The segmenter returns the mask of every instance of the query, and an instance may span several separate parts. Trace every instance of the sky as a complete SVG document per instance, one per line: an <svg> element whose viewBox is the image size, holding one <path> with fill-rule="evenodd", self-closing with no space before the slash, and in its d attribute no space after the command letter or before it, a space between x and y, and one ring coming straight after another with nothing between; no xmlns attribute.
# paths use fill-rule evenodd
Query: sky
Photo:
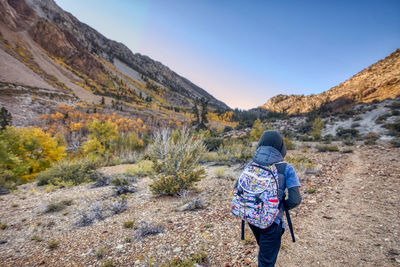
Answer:
<svg viewBox="0 0 400 267"><path fill-rule="evenodd" d="M109 38L123 43L134 52L146 55L162 63L180 75L187 78L232 108L248 109L262 105L271 97L278 94L318 94L344 81L363 69L385 57L400 47L400 0L255 0L251 1L239 0L86 0L55 0L59 6Z"/></svg>

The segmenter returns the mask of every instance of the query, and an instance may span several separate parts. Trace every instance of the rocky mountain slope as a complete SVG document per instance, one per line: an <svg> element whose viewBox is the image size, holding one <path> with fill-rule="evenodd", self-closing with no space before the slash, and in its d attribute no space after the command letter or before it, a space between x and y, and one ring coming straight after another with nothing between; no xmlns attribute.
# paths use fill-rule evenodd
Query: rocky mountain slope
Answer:
<svg viewBox="0 0 400 267"><path fill-rule="evenodd" d="M0 81L6 83L31 86L69 93L86 102L98 102L101 96L108 96L105 102L111 102L112 98L136 104L152 102L159 106L166 107L176 107L191 108L194 102L202 98L207 99L210 107L226 111L229 107L216 99L204 90L186 79L180 76L162 64L146 56L134 53L121 43L108 39L92 28L76 19L73 15L63 10L52 0L0 0L0 55L2 62Z"/></svg>
<svg viewBox="0 0 400 267"><path fill-rule="evenodd" d="M389 98L393 98L400 95L400 49L398 49L383 59L363 70L346 81L321 94L304 96L305 95L278 95L270 99L261 107L275 112L286 112L290 114L308 112L316 108L322 107L326 110L337 111L350 106L356 103L371 102L375 100L380 101Z"/></svg>

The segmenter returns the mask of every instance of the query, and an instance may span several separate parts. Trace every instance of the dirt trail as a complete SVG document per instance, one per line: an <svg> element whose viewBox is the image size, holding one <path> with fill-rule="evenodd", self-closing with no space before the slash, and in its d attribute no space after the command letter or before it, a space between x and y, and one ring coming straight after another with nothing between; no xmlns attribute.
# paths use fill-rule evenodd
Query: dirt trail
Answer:
<svg viewBox="0 0 400 267"><path fill-rule="evenodd" d="M279 257L277 266L399 266L400 254L399 197L399 151L388 153L379 150L364 152L357 150L349 157L350 165L344 169L342 177L335 177L337 181L330 190L326 190L326 195L323 202L318 203L310 214L302 218L295 217L295 231L298 236L298 241L294 244L289 241L290 234L285 234L282 251Z"/></svg>

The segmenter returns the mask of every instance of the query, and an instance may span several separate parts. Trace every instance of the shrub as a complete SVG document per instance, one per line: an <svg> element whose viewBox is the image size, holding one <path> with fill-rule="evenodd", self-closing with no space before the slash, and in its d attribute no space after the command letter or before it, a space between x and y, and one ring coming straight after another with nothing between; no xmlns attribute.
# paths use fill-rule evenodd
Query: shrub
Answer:
<svg viewBox="0 0 400 267"><path fill-rule="evenodd" d="M205 138L204 143L205 144L208 151L216 151L223 142L223 139L219 137L210 137L212 136Z"/></svg>
<svg viewBox="0 0 400 267"><path fill-rule="evenodd" d="M393 146L391 147L399 148L400 146L400 138L393 138L390 142L390 144Z"/></svg>
<svg viewBox="0 0 400 267"><path fill-rule="evenodd" d="M308 188L306 191L306 193L311 194L315 193L316 191L316 189L312 187Z"/></svg>
<svg viewBox="0 0 400 267"><path fill-rule="evenodd" d="M197 252L190 255L183 259L178 258L174 258L168 262L160 265L162 266L160 267L189 267L200 266L200 264L208 263L207 262L207 253L202 251L201 252Z"/></svg>
<svg viewBox="0 0 400 267"><path fill-rule="evenodd" d="M59 202L55 203L51 203L46 206L45 213L49 213L61 211L66 207L62 202Z"/></svg>
<svg viewBox="0 0 400 267"><path fill-rule="evenodd" d="M47 246L48 249L53 250L57 248L58 248L59 244L59 241L55 240L51 240L51 242L50 240Z"/></svg>
<svg viewBox="0 0 400 267"><path fill-rule="evenodd" d="M91 176L93 172L99 165L99 163L91 161L87 159L81 159L83 160L63 161L59 162L54 165L49 169L41 173L37 177L39 187L46 184L52 184L57 186L70 185L76 185L87 182L91 181Z"/></svg>
<svg viewBox="0 0 400 267"><path fill-rule="evenodd" d="M364 140L364 144L368 145L372 145L377 143L376 142L380 137L380 135L374 132L370 132L367 134L363 136L365 137L363 137L365 141Z"/></svg>
<svg viewBox="0 0 400 267"><path fill-rule="evenodd" d="M84 227L90 225L94 223L96 219L100 221L104 219L105 217L104 212L105 208L98 202L91 202L89 206L88 210L80 210L79 212L80 216L76 222L75 221L75 225L78 227Z"/></svg>
<svg viewBox="0 0 400 267"><path fill-rule="evenodd" d="M393 123L387 123L383 126L388 129L391 135L396 136L400 135L400 121L397 121Z"/></svg>
<svg viewBox="0 0 400 267"><path fill-rule="evenodd" d="M123 224L124 228L128 228L129 229L134 227L134 221L125 221Z"/></svg>
<svg viewBox="0 0 400 267"><path fill-rule="evenodd" d="M159 233L163 232L163 227L159 225L152 225L146 222L141 222L139 225L137 230L136 231L136 239L138 240L149 235L155 235Z"/></svg>
<svg viewBox="0 0 400 267"><path fill-rule="evenodd" d="M358 121L362 120L362 117L361 116L357 116L355 117L354 117L353 121Z"/></svg>
<svg viewBox="0 0 400 267"><path fill-rule="evenodd" d="M98 259L102 259L104 257L105 253L105 252L104 248L99 248L95 253L95 257Z"/></svg>
<svg viewBox="0 0 400 267"><path fill-rule="evenodd" d="M153 163L154 174L152 174L153 182L150 187L152 192L159 195L165 194L170 195L174 195L183 190L191 189L195 183L203 178L205 173L204 169L199 166L199 161L206 149L202 141L202 136L195 136L190 134L187 129L181 130L177 130L172 133L165 129L155 133L154 138L154 143L149 146L147 153Z"/></svg>
<svg viewBox="0 0 400 267"><path fill-rule="evenodd" d="M44 240L39 236L35 235L31 237L31 240L38 242L40 242Z"/></svg>
<svg viewBox="0 0 400 267"><path fill-rule="evenodd" d="M130 175L135 176L143 177L149 175L153 172L153 162L149 160L143 160L139 162L130 167L126 170L126 173Z"/></svg>
<svg viewBox="0 0 400 267"><path fill-rule="evenodd" d="M225 169L223 167L218 167L220 168L216 168L214 171L214 175L215 174L217 178L223 178L225 174Z"/></svg>
<svg viewBox="0 0 400 267"><path fill-rule="evenodd" d="M337 146L333 145L317 145L316 148L318 152L338 152L339 150L339 148Z"/></svg>
<svg viewBox="0 0 400 267"><path fill-rule="evenodd" d="M125 177L129 175L118 175L117 177L113 179L111 183L114 185L114 191L116 196L117 196L129 193L133 193L137 190L136 189L133 185L132 187L132 179L131 177L127 178Z"/></svg>
<svg viewBox="0 0 400 267"><path fill-rule="evenodd" d="M0 228L1 230L5 230L8 226L8 225L4 223L0 223Z"/></svg>
<svg viewBox="0 0 400 267"><path fill-rule="evenodd" d="M283 137L283 140L285 144L286 149L289 150L293 150L297 147L296 146L292 139L285 137Z"/></svg>
<svg viewBox="0 0 400 267"><path fill-rule="evenodd" d="M111 204L110 208L114 215L115 214L119 214L123 212L128 209L127 199L125 195L121 195L121 197L111 202Z"/></svg>
<svg viewBox="0 0 400 267"><path fill-rule="evenodd" d="M345 138L347 139L343 140L343 144L347 146L351 146L354 145L354 141L350 138Z"/></svg>
<svg viewBox="0 0 400 267"><path fill-rule="evenodd" d="M113 262L115 261L113 261L109 259L110 260L107 260L100 265L100 267L114 267L118 266Z"/></svg>
<svg viewBox="0 0 400 267"><path fill-rule="evenodd" d="M351 128L356 128L360 126L360 123L356 122L351 124Z"/></svg>
<svg viewBox="0 0 400 267"><path fill-rule="evenodd" d="M358 130L353 128L347 129L340 127L339 127L336 132L336 135L342 139L350 138L354 137L358 137L359 136L359 132Z"/></svg>
<svg viewBox="0 0 400 267"><path fill-rule="evenodd" d="M240 163L249 161L253 156L255 152L255 148L251 146L251 144L246 143L237 139L233 139L228 142L225 143L218 149L217 154L219 158L227 158L232 163L240 162Z"/></svg>
<svg viewBox="0 0 400 267"><path fill-rule="evenodd" d="M345 153L343 154L349 153L353 153L353 150L351 149L344 149L340 151L342 152L340 153Z"/></svg>
<svg viewBox="0 0 400 267"><path fill-rule="evenodd" d="M392 115L389 114L384 114L380 116L375 120L375 123L379 124L386 120L386 119Z"/></svg>

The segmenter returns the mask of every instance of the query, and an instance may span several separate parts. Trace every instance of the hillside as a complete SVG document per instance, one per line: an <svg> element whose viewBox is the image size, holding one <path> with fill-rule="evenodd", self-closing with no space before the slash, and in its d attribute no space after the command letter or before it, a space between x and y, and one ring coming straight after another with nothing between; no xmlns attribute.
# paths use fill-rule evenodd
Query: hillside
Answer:
<svg viewBox="0 0 400 267"><path fill-rule="evenodd" d="M308 112L316 108L322 107L329 111L338 111L357 103L371 102L375 100L381 101L388 98L394 98L400 94L400 49L397 49L387 57L368 67L344 82L320 94L304 96L305 95L278 95L271 98L261 107L275 112L285 112L291 114Z"/></svg>
<svg viewBox="0 0 400 267"><path fill-rule="evenodd" d="M215 110L229 110L228 106L213 97L203 89L177 74L161 63L141 54L134 53L121 43L108 39L94 29L78 20L71 14L64 11L52 0L0 0L0 59L2 63L0 67L0 80L4 89L10 91L15 85L47 90L51 92L62 92L71 96L76 102L99 103L103 95L107 104L116 101L121 101L128 105L147 108L152 107L158 109L172 109L176 107L189 110L200 99L207 99L209 107ZM19 100L17 95L6 101L0 100L2 105L11 110ZM57 96L53 96L53 102L57 102ZM33 90L31 97L36 96ZM60 104L65 103L60 99Z"/></svg>

